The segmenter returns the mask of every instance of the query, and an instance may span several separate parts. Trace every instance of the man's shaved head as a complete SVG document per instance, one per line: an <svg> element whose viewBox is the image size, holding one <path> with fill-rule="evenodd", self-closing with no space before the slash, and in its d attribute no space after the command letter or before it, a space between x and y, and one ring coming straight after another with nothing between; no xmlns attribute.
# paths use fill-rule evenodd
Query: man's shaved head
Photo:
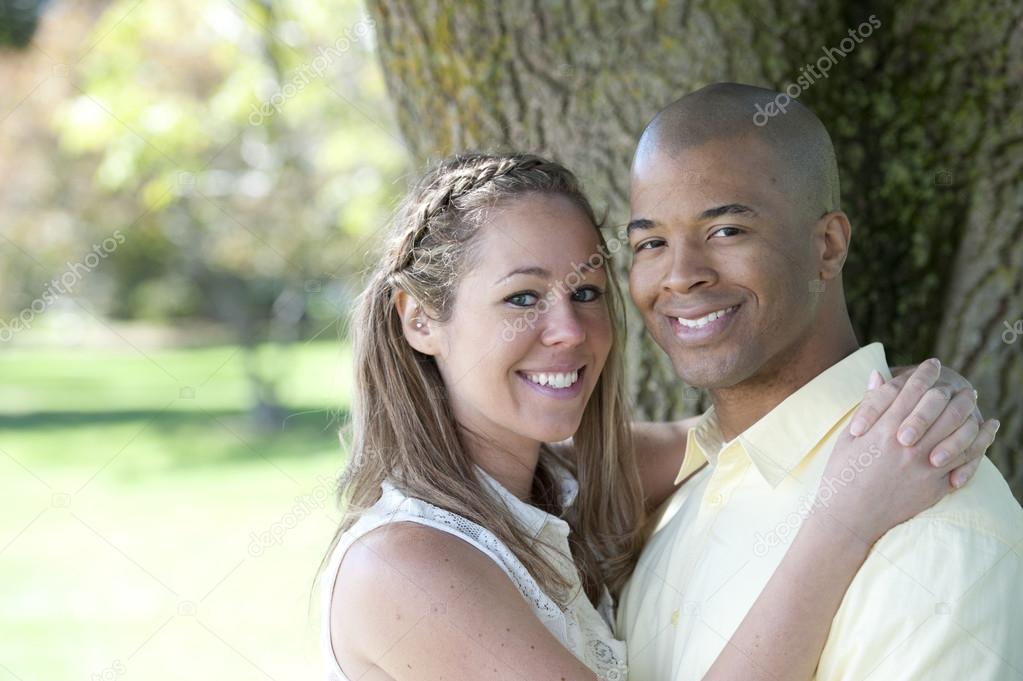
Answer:
<svg viewBox="0 0 1023 681"><path fill-rule="evenodd" d="M812 221L827 212L840 210L840 191L837 163L830 137L820 120L807 108L784 94L754 86L732 83L714 83L687 95L667 106L648 125L641 136L634 161L634 169L652 154L667 154L674 157L685 151L712 141L760 142L768 147L777 161L771 170L793 199Z"/></svg>
<svg viewBox="0 0 1023 681"><path fill-rule="evenodd" d="M746 396L777 385L801 385L818 370L856 345L842 290L841 274L851 241L852 227L840 206L837 163L829 135L815 115L783 94L747 85L722 83L707 86L674 102L659 113L643 132L632 166L628 236L634 254L630 271L630 293L655 341L666 351L679 375L689 384L710 389L716 406L725 415L727 395L734 396L730 418L736 433L751 424L739 416Z"/></svg>

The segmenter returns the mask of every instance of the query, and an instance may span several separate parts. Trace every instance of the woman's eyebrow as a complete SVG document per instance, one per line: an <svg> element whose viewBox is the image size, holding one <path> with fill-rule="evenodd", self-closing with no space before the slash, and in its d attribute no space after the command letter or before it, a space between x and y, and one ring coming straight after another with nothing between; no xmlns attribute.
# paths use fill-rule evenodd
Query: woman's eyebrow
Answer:
<svg viewBox="0 0 1023 681"><path fill-rule="evenodd" d="M498 284L516 275L532 275L547 278L551 278L551 273L547 270L541 267L535 266L526 266L517 268L505 275L499 278L494 284Z"/></svg>

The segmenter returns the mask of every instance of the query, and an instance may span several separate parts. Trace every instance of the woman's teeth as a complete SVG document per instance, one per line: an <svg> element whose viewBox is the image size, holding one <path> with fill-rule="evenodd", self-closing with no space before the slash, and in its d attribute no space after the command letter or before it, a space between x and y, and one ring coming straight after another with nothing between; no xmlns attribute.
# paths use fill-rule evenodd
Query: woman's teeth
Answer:
<svg viewBox="0 0 1023 681"><path fill-rule="evenodd" d="M738 306L732 306L722 310L716 311L694 320L681 317L677 318L681 325L691 328L700 328L717 319L718 318L735 310Z"/></svg>
<svg viewBox="0 0 1023 681"><path fill-rule="evenodd" d="M578 379L579 375L579 370L565 373L523 373L529 380L541 386L547 386L555 388L567 388L573 385Z"/></svg>

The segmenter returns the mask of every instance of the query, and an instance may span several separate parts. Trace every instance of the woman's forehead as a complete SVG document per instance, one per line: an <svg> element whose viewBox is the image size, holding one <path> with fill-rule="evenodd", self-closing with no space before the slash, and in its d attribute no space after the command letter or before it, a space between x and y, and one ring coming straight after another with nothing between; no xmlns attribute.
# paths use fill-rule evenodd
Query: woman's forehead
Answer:
<svg viewBox="0 0 1023 681"><path fill-rule="evenodd" d="M585 262L595 253L600 253L601 242L599 232L587 214L567 197L555 195L529 195L489 211L481 226L478 255L481 264L485 262L501 265L514 261L518 264L528 260L534 264L552 270L570 266L575 262Z"/></svg>

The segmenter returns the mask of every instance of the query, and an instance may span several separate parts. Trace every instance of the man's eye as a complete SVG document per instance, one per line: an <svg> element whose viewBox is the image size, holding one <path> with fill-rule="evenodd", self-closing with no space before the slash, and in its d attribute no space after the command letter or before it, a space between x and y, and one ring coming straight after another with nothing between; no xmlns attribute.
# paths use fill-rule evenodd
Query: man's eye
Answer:
<svg viewBox="0 0 1023 681"><path fill-rule="evenodd" d="M650 239L640 243L636 245L634 250L637 252L642 250L646 250L661 246L665 243L663 239Z"/></svg>
<svg viewBox="0 0 1023 681"><path fill-rule="evenodd" d="M600 298L604 293L604 291L594 286L588 286L575 290L572 294L572 298L577 302L592 302Z"/></svg>
<svg viewBox="0 0 1023 681"><path fill-rule="evenodd" d="M520 292L505 298L505 302L509 303L518 307L528 307L534 305L538 302L539 297L536 293L530 292Z"/></svg>
<svg viewBox="0 0 1023 681"><path fill-rule="evenodd" d="M729 236L736 236L742 233L744 231L737 227L731 226L727 226L719 228L713 232L711 236L719 235L728 237ZM726 235L725 232L729 232Z"/></svg>

